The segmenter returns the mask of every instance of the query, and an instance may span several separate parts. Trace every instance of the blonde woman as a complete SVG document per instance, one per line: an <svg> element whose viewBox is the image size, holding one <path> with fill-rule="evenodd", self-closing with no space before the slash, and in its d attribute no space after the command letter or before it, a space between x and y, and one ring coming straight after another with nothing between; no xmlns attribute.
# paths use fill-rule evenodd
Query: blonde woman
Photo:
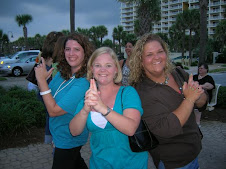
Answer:
<svg viewBox="0 0 226 169"><path fill-rule="evenodd" d="M139 96L133 87L129 86L125 87L117 84L121 82L122 76L121 69L115 52L111 48L103 47L96 50L92 55L88 63L88 70L87 77L90 82L90 89L86 92L85 99L79 106L76 111L75 116L70 123L70 129L73 136L79 135L87 126L88 130L92 133L90 141L90 145L92 153L90 160L90 169L146 169L148 164L148 156L147 152L135 153L131 151L129 144L128 137L134 134L139 124L141 116L143 112Z"/></svg>

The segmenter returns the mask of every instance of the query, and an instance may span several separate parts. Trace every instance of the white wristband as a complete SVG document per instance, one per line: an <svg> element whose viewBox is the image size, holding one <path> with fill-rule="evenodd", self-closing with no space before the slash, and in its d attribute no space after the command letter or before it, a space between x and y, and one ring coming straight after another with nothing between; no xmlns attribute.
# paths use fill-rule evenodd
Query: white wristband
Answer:
<svg viewBox="0 0 226 169"><path fill-rule="evenodd" d="M43 92L40 92L40 95L45 95L51 93L51 89L48 90Z"/></svg>

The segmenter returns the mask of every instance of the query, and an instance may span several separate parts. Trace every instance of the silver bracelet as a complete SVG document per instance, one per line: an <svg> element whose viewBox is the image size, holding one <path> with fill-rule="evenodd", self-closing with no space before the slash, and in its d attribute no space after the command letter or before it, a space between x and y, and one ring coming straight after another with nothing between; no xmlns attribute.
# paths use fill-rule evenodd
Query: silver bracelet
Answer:
<svg viewBox="0 0 226 169"><path fill-rule="evenodd" d="M43 92L40 92L41 97L43 95L45 95L51 93L51 89L48 90Z"/></svg>
<svg viewBox="0 0 226 169"><path fill-rule="evenodd" d="M107 113L105 114L102 115L105 116L106 116L113 110L107 106Z"/></svg>

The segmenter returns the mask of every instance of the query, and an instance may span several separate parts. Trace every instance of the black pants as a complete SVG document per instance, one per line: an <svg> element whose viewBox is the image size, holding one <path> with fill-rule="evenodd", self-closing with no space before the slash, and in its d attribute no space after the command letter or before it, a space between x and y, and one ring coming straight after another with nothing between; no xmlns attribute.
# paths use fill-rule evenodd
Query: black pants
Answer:
<svg viewBox="0 0 226 169"><path fill-rule="evenodd" d="M88 169L88 168L84 160L81 156L81 155L80 151L82 146L81 146L79 147L78 147L70 149L65 149L55 148L55 151L54 156L52 169Z"/></svg>

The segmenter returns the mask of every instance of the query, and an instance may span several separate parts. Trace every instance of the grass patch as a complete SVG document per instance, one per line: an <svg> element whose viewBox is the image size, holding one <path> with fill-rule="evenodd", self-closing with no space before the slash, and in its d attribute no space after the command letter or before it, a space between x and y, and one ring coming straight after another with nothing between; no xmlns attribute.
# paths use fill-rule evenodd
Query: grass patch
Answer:
<svg viewBox="0 0 226 169"><path fill-rule="evenodd" d="M4 77L0 77L0 81L4 81L8 79Z"/></svg>
<svg viewBox="0 0 226 169"><path fill-rule="evenodd" d="M221 72L226 71L226 68L217 68L219 69L215 69L208 71L211 73Z"/></svg>

